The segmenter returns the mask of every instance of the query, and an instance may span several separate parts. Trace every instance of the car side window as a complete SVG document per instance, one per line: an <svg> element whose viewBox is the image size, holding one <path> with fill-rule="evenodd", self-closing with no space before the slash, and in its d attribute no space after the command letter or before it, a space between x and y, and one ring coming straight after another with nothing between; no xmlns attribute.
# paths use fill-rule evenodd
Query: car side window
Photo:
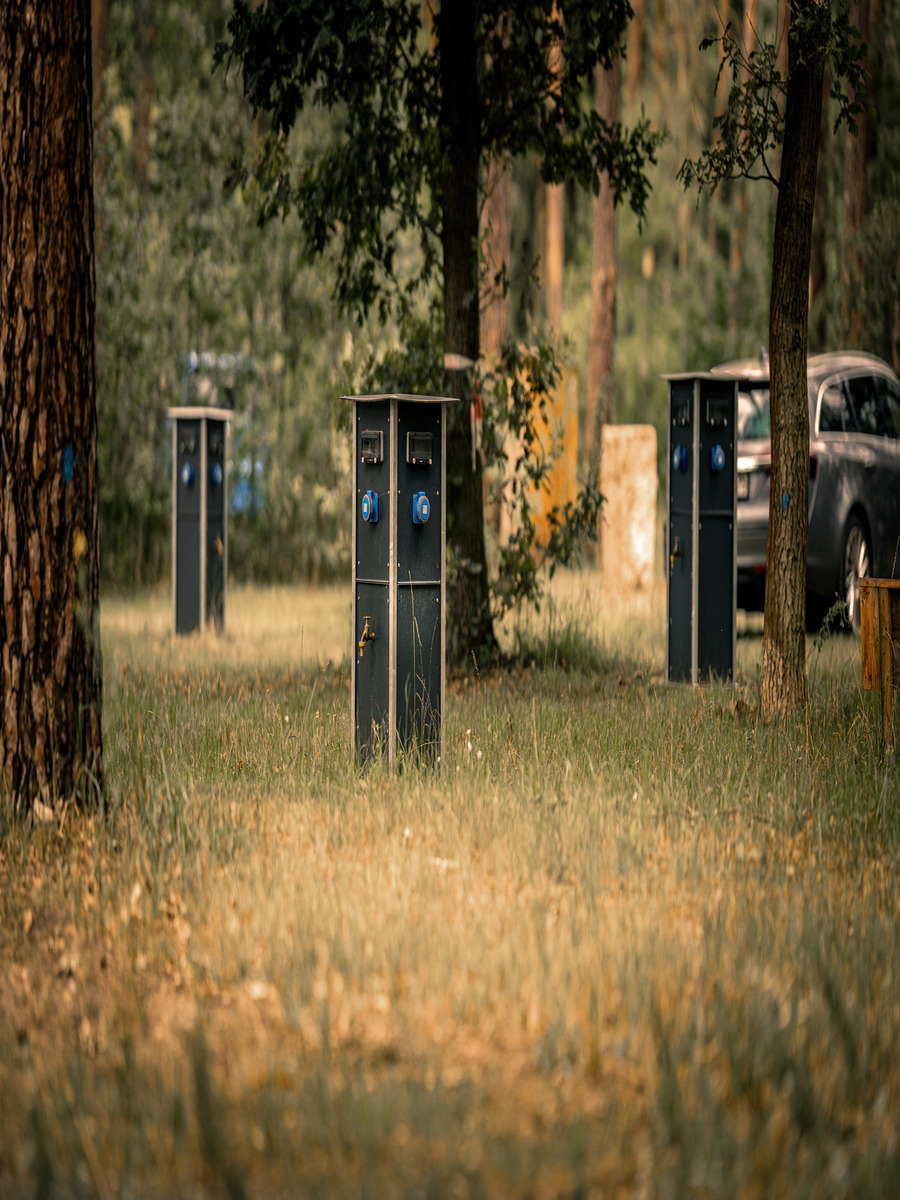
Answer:
<svg viewBox="0 0 900 1200"><path fill-rule="evenodd" d="M893 439L900 439L900 388L894 380L887 378L880 379L884 403L886 423L887 424L886 435Z"/></svg>
<svg viewBox="0 0 900 1200"><path fill-rule="evenodd" d="M844 428L844 411L846 407L844 392L838 383L831 383L822 392L819 415L819 432L842 432Z"/></svg>
<svg viewBox="0 0 900 1200"><path fill-rule="evenodd" d="M886 432L884 417L875 381L871 375L860 375L847 379L846 386L848 397L850 422L847 427L849 431L872 436L884 436Z"/></svg>

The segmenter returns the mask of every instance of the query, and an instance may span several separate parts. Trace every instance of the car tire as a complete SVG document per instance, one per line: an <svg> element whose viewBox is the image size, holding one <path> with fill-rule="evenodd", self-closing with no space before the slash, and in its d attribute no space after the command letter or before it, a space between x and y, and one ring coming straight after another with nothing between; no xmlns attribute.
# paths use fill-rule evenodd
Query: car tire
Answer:
<svg viewBox="0 0 900 1200"><path fill-rule="evenodd" d="M871 568L871 548L868 532L859 517L851 516L847 522L841 544L841 555L839 563L838 595L845 601L847 608L846 624L858 637L861 630L859 578L868 576Z"/></svg>

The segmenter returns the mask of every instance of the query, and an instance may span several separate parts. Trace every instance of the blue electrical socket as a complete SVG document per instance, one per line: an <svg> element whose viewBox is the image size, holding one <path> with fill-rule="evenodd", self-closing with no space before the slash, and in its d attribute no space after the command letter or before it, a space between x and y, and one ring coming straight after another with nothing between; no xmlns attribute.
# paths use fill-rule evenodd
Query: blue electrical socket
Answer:
<svg viewBox="0 0 900 1200"><path fill-rule="evenodd" d="M424 525L428 521L430 514L430 503L426 494L422 492L413 495L413 523L417 525Z"/></svg>

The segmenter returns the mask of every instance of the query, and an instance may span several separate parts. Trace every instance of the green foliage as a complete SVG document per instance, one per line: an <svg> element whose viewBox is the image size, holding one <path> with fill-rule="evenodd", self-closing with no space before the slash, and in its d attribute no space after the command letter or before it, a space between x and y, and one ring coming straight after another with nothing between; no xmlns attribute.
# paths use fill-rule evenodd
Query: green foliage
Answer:
<svg viewBox="0 0 900 1200"><path fill-rule="evenodd" d="M561 375L562 362L555 344L546 340L529 345L515 341L505 346L498 364L481 369L475 383L483 401L482 461L489 484L488 506L506 516L496 521L514 532L497 547L496 566L490 578L491 615L496 620L523 605L539 608L546 585L560 566L571 564L587 540L595 538L602 497L593 479L585 482L574 501L552 506L547 515L548 535L543 540L534 515L535 498L545 492L558 452L557 434L548 417L548 404ZM439 395L446 393L437 310L424 318L407 318L401 326L397 343L380 353L370 347L360 362L343 364L348 392L357 393L400 391ZM448 578L467 566L448 555Z"/></svg>
<svg viewBox="0 0 900 1200"><path fill-rule="evenodd" d="M125 586L164 578L170 561L170 435L165 421L168 407L185 402L235 404L230 475L233 489L247 487L246 470L254 471L253 503L232 513L229 562L235 577L296 579L327 577L347 569L346 471L332 429L333 368L346 332L335 318L322 275L303 264L296 216L260 229L245 194L226 190L224 163L254 131L242 97L212 74L211 42L224 30L225 3L198 6L176 3L142 14L152 24L155 53L141 60L136 11L117 5L110 10L110 62L104 78L104 104L96 124L97 344L102 569L105 582ZM202 396L186 366L191 351L241 357L251 368L237 383L208 379ZM146 162L138 163L138 82L149 71L156 100L142 136Z"/></svg>
<svg viewBox="0 0 900 1200"><path fill-rule="evenodd" d="M694 183L704 187L715 187L719 182L744 176L748 178L765 178L777 184L768 157L783 141L783 96L786 82L777 68L777 50L774 43L762 43L748 51L729 23L720 38L705 37L699 48L706 51L715 45L720 45L720 64L716 79L717 90L723 76L729 71L731 76L726 107L713 118L713 128L717 135L715 144L695 162L685 160L678 176L686 188ZM759 162L761 175L752 174Z"/></svg>
<svg viewBox="0 0 900 1200"><path fill-rule="evenodd" d="M439 252L443 216L441 174L456 149L450 145L440 81L442 17L432 15L432 30L424 28L422 7L416 0L386 0L368 5L312 5L296 0L253 6L237 0L228 28L230 36L216 47L216 63L238 66L245 93L255 113L266 113L272 126L260 149L234 165L234 179L258 183L260 220L297 210L310 254L317 255L336 244L336 295L342 310L364 315L375 309L383 321L393 306L401 314L446 268ZM631 10L625 0L602 6L580 0L519 6L512 19L507 3L493 0L478 7L475 34L478 75L478 151L482 165L494 156L538 153L545 180L571 179L596 192L602 170L608 171L617 199L627 196L636 214L644 213L649 189L644 166L653 161L658 140L644 119L629 130L607 127L583 98L597 62L606 65L619 51L622 31ZM298 154L289 139L302 113L325 109L334 115L327 138ZM567 68L560 79L553 71L550 50L562 44Z"/></svg>
<svg viewBox="0 0 900 1200"><path fill-rule="evenodd" d="M784 98L788 80L777 70L777 46L758 38L758 45L748 49L729 23L720 37L705 37L701 43L701 51L720 46L720 65L716 80L717 88L721 77L731 75L726 108L713 119L714 144L696 160L685 159L678 176L684 186L713 188L723 181L739 178L765 178L778 185L768 157L784 141ZM792 4L789 37L797 45L812 46L827 66L831 97L836 106L835 129L845 120L856 133L855 119L868 105L858 32L849 22L849 0ZM759 164L760 174L753 174Z"/></svg>
<svg viewBox="0 0 900 1200"><path fill-rule="evenodd" d="M237 396L232 479L240 482L252 461L259 464L258 506L231 516L231 573L268 578L321 577L347 569L343 430L334 397L353 387L332 377L349 344L374 342L385 371L397 329L390 321L354 332L354 343L334 310L331 249L309 270L304 246L308 233L293 201L293 186L326 187L310 176L321 148L340 147L349 114L307 103L289 139L275 136L264 113L252 122L237 80L211 73L210 46L226 34L231 0L174 0L161 6L141 3L110 5L109 58L95 140L102 565L105 584L160 581L169 567L169 444L164 412L183 399L185 354L192 349L242 353L255 369ZM684 5L644 6L641 46L634 22L625 27L629 65L641 56L642 70L635 92L624 83L624 125L635 130L647 114L666 121L670 137L655 148L641 220L627 204L620 209L613 420L656 424L663 470L666 388L657 375L757 353L767 338L771 246L775 192L736 181L687 197L676 178L683 161L698 161L725 97L715 91L719 58L696 48L720 32L712 8ZM812 304L809 347L821 350L863 339L863 347L900 363L894 320L900 240L895 192L900 162L900 59L896 5L883 7L870 39L871 155L867 168L868 218L862 234L847 248L841 243L842 145L836 138L823 140L816 220L824 281ZM513 167L512 337L530 345L543 314L533 275L541 252L541 159L526 142ZM397 285L402 305L420 316L438 294L435 253L441 219L430 188L422 184L422 221L405 227L389 211L371 232L392 255L393 280L376 269L371 286L380 294ZM567 186L564 336L567 356L583 375L590 303L591 200L572 177ZM546 72L546 35L509 53L497 41L504 26L483 24L478 35L485 55L484 127L497 146L509 143L510 99L527 78ZM398 133L430 144L408 148L398 184L379 174L389 148L359 144L333 167L359 186L359 208L425 178L410 155L440 154L434 124L405 122ZM152 99L147 171L138 171L136 136L139 84L149 73ZM573 88L559 102L574 130L590 121L587 91ZM427 391L445 390L436 323L422 386ZM760 0L756 56L775 35L775 0ZM384 23L386 5L342 6ZM345 51L337 43L315 49L331 67ZM849 255L862 264L849 289L841 274ZM414 48L422 63L432 44L424 30ZM590 17L599 44L607 10ZM230 181L222 163L245 156ZM362 79L361 88L410 86ZM260 228L254 219L269 212L283 215ZM849 324L848 312L863 314L856 333ZM409 379L398 363L397 386L410 387ZM733 64L721 78L733 85ZM335 22L332 5L320 20Z"/></svg>
<svg viewBox="0 0 900 1200"><path fill-rule="evenodd" d="M561 377L562 363L556 346L547 339L531 345L511 341L504 346L498 364L483 371L479 383L482 396L491 398L484 411L482 451L490 484L490 500L498 509L507 511L511 533L498 547L498 570L492 586L492 608L497 618L525 603L539 607L545 584L561 565L569 565L587 540L595 539L602 498L594 478L584 483L575 501L552 505L546 512L547 531L539 531L535 513L535 501L546 489L557 456L560 433L552 427L548 405Z"/></svg>
<svg viewBox="0 0 900 1200"><path fill-rule="evenodd" d="M703 6L679 5L644 13L641 46L633 45L639 28L633 25L628 31L628 56L623 65L623 119L629 124L643 111L665 119L668 137L660 143L644 220L640 223L628 207L619 211L615 349L611 396L612 422L651 424L656 428L661 478L665 478L665 422L666 388L658 376L665 371L707 369L711 364L737 357L756 355L767 340L771 258L760 249L771 244L775 199L774 190L747 185L744 181L723 185L713 194L687 195L676 177L683 160L700 156L717 107L715 87L718 64L714 56L697 52L700 41L715 31L715 12ZM566 228L567 252L563 329L572 359L582 371L587 355L590 302L592 216L587 197L567 192ZM514 211L513 245L531 235L536 216L524 208L533 193L525 172L517 170L515 186L522 194ZM759 31L774 29L774 4L760 4ZM643 68L633 92L627 82L629 63L640 53Z"/></svg>

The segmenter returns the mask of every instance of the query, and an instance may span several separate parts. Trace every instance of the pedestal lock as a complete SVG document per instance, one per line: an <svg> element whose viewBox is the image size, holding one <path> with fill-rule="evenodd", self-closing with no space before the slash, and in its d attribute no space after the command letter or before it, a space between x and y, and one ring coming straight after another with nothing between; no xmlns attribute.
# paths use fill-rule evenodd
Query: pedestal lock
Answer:
<svg viewBox="0 0 900 1200"><path fill-rule="evenodd" d="M184 462L181 471L181 480L183 485L190 488L194 482L195 474L193 465L189 462Z"/></svg>
<svg viewBox="0 0 900 1200"><path fill-rule="evenodd" d="M711 470L717 473L722 471L725 466L725 454L722 445L715 445L711 451Z"/></svg>
<svg viewBox="0 0 900 1200"><path fill-rule="evenodd" d="M681 444L674 445L672 453L672 466L674 471L685 472L687 468L687 451L685 446Z"/></svg>

